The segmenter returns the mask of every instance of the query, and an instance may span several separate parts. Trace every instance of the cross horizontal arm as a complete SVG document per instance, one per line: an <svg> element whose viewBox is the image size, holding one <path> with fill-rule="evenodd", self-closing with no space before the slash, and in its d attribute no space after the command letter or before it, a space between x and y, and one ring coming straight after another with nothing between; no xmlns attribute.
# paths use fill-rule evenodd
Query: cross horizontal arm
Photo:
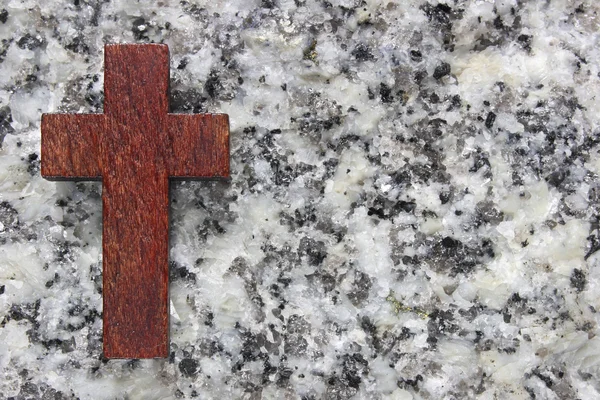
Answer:
<svg viewBox="0 0 600 400"><path fill-rule="evenodd" d="M171 178L199 179L206 178L229 177L229 122L227 114L169 114L167 120L167 127L171 143L171 150L169 166L169 174Z"/></svg>
<svg viewBox="0 0 600 400"><path fill-rule="evenodd" d="M105 130L106 120L104 115L100 114L44 114L41 121L42 139L42 158L41 173L44 178L51 180L76 180L80 179L91 180L101 180L101 171L99 163L99 155L98 138Z"/></svg>

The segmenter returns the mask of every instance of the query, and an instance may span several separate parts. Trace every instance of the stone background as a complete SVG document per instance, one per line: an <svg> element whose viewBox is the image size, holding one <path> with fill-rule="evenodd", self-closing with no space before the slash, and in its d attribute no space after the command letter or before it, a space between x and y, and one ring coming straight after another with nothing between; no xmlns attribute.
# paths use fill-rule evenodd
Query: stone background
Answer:
<svg viewBox="0 0 600 400"><path fill-rule="evenodd" d="M591 399L600 397L599 282L600 135L599 6L594 0L402 1L315 0L167 1L1 0L0 17L0 398L7 399L253 399L266 398L289 399ZM165 42L171 50L171 105L174 113L227 112L231 118L232 174L230 182L180 182L172 184L171 263L171 357L166 360L105 360L101 353L101 183L48 182L40 177L40 116L42 112L101 113L103 104L103 44Z"/></svg>

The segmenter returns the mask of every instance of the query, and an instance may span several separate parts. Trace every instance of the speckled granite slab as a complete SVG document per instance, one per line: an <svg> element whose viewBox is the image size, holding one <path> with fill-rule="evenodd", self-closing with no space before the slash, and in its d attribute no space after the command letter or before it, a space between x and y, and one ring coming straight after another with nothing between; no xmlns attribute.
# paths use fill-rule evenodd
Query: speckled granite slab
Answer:
<svg viewBox="0 0 600 400"><path fill-rule="evenodd" d="M3 0L0 13L0 399L530 399L592 399L600 397L600 341L598 334L600 299L599 216L600 202L600 33L600 7L594 0L362 1L267 0L235 1L62 1ZM226 112L232 124L231 182L181 182L171 184L171 357L165 360L107 361L101 355L101 183L46 182L40 175L40 115L44 112L102 112L103 44L163 42L171 47L172 112Z"/></svg>

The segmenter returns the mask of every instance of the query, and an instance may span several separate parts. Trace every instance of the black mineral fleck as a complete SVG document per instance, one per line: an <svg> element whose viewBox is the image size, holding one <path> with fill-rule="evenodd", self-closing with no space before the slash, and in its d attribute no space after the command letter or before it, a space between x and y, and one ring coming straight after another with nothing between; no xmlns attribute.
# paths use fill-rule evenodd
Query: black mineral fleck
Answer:
<svg viewBox="0 0 600 400"><path fill-rule="evenodd" d="M1 147L4 139L7 134L14 132L14 130L11 125L12 121L12 117L11 110L8 106L0 107L0 147Z"/></svg>
<svg viewBox="0 0 600 400"><path fill-rule="evenodd" d="M22 37L17 41L17 46L22 49L34 50L35 49L41 46L44 42L40 37L34 36L28 33Z"/></svg>
<svg viewBox="0 0 600 400"><path fill-rule="evenodd" d="M358 389L362 381L361 376L368 372L368 361L359 353L355 353L353 354L348 354L344 355L343 360L343 364L342 381L352 388Z"/></svg>
<svg viewBox="0 0 600 400"><path fill-rule="evenodd" d="M449 63L445 62L443 62L435 68L433 75L434 78L439 80L440 79L445 76L449 75L451 71L451 67Z"/></svg>
<svg viewBox="0 0 600 400"><path fill-rule="evenodd" d="M301 239L298 250L298 254L306 256L310 264L316 266L321 264L327 255L326 247L324 242L315 240L311 238L305 237Z"/></svg>
<svg viewBox="0 0 600 400"><path fill-rule="evenodd" d="M135 19L134 19L132 23L132 27L131 29L135 39L138 41L145 40L143 39L148 39L147 34L147 26L146 21L143 17L139 17Z"/></svg>
<svg viewBox="0 0 600 400"><path fill-rule="evenodd" d="M523 47L523 49L529 52L531 51L532 37L532 36L524 34L522 34L518 36L517 40L519 44Z"/></svg>
<svg viewBox="0 0 600 400"><path fill-rule="evenodd" d="M493 112L489 112L486 118L485 123L486 128L491 129L496 119L496 114Z"/></svg>
<svg viewBox="0 0 600 400"><path fill-rule="evenodd" d="M198 361L195 360L190 358L184 358L179 364L179 369L182 374L187 377L193 377L197 375L198 367Z"/></svg>
<svg viewBox="0 0 600 400"><path fill-rule="evenodd" d="M575 268L577 269L574 269L570 277L571 288L572 287L574 288L579 292L583 291L586 285L586 277L582 270Z"/></svg>
<svg viewBox="0 0 600 400"><path fill-rule="evenodd" d="M372 282L368 275L360 271L355 271L354 281L351 289L347 295L351 302L357 307L361 305L369 296L369 291L372 286Z"/></svg>
<svg viewBox="0 0 600 400"><path fill-rule="evenodd" d="M411 50L410 53L410 57L412 61L418 62L422 60L422 53L418 50Z"/></svg>
<svg viewBox="0 0 600 400"><path fill-rule="evenodd" d="M367 45L366 45L362 43L360 45L359 43L351 53L355 58L358 61L367 61L374 60L374 57L375 58L370 49Z"/></svg>
<svg viewBox="0 0 600 400"><path fill-rule="evenodd" d="M384 103L390 103L395 99L392 95L392 91L390 87L383 83L381 83L380 86L380 93L381 101Z"/></svg>

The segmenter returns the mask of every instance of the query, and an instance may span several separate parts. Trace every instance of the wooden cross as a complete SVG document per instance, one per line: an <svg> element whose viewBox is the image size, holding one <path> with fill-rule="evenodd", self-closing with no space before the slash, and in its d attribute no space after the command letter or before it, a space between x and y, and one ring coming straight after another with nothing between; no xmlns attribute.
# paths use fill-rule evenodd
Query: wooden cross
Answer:
<svg viewBox="0 0 600 400"><path fill-rule="evenodd" d="M139 45L105 45L104 114L43 114L41 123L42 139L42 176L51 180L102 180L103 222L103 351L106 358L150 358L167 357L169 353L169 326L168 269L169 179L190 179L229 177L229 129L228 116L224 114L209 114L189 115L169 113L169 51L166 45L151 44Z"/></svg>

